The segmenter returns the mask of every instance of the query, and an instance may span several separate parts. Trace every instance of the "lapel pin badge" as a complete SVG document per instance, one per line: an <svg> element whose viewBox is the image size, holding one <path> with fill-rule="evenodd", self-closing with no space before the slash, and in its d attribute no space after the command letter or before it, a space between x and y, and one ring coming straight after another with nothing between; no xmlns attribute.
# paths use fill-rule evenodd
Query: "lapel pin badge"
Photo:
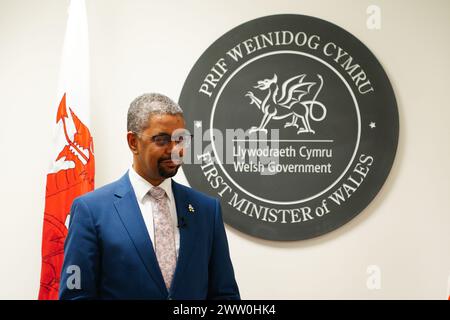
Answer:
<svg viewBox="0 0 450 320"><path fill-rule="evenodd" d="M189 203L188 208L189 212L194 213L195 212L194 207L190 204Z"/></svg>

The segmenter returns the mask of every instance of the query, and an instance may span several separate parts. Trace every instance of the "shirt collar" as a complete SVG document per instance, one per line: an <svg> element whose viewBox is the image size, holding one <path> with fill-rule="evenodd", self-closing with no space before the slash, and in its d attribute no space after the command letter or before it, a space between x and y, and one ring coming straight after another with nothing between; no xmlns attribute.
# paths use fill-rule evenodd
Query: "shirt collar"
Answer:
<svg viewBox="0 0 450 320"><path fill-rule="evenodd" d="M129 178L132 186L135 192L137 200L142 203L144 198L148 193L154 186L142 177L135 171L132 166L129 171ZM170 201L173 201L173 196L171 178L167 178L159 185L166 193Z"/></svg>

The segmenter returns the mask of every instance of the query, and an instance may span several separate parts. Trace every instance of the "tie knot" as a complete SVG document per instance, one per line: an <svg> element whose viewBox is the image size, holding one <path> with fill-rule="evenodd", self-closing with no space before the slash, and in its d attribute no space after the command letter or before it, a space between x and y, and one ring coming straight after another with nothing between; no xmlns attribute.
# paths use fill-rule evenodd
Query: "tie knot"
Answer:
<svg viewBox="0 0 450 320"><path fill-rule="evenodd" d="M157 200L159 200L163 198L165 194L165 190L162 188L157 186L155 187L154 187L149 191L152 197L153 197Z"/></svg>

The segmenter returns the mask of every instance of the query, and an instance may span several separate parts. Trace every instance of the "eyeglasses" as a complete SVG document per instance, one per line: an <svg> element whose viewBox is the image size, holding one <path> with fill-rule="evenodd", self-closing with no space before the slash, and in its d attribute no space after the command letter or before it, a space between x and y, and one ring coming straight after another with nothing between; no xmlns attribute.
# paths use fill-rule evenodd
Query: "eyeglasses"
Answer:
<svg viewBox="0 0 450 320"><path fill-rule="evenodd" d="M150 139L150 141L154 143L158 146L161 147L165 147L167 146L172 142L170 141L174 141L176 145L180 145L185 148L189 146L193 137L193 134L189 134L185 132L180 133L176 133L172 135L171 135L164 133L158 134L153 136L147 135L140 133L132 132L134 133L141 137L145 137Z"/></svg>

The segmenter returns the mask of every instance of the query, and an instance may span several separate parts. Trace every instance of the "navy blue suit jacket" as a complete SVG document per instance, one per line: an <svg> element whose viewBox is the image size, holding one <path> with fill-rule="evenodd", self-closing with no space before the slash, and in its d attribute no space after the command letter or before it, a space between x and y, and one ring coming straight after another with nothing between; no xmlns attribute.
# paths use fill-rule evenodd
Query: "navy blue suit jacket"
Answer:
<svg viewBox="0 0 450 320"><path fill-rule="evenodd" d="M148 232L127 173L119 180L75 199L72 205L69 229L65 244L64 262L61 275L59 299L240 299L239 292L229 254L229 250L221 213L220 201L172 181L172 187L176 205L180 231L180 249L170 293L166 288ZM74 278L78 266L80 280L78 289ZM194 208L194 212L188 211L189 204Z"/></svg>

